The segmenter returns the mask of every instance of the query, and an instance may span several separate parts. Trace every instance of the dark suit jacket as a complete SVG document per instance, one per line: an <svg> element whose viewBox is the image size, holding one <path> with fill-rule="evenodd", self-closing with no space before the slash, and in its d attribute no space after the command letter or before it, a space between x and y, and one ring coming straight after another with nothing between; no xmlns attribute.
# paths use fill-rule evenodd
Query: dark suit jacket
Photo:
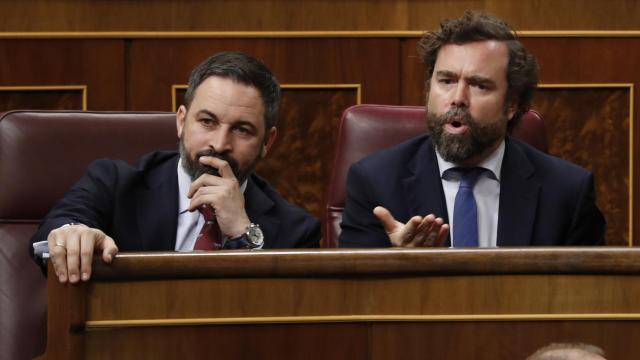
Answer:
<svg viewBox="0 0 640 360"><path fill-rule="evenodd" d="M603 242L605 220L596 205L592 175L576 165L543 153L515 139L507 138L501 173L497 242L497 246L518 246L595 245ZM374 207L380 205L386 207L398 221L406 223L412 216L434 214L449 223L444 192L442 186L435 150L429 135L424 135L367 157L351 167L347 179L347 197L341 226L342 230L339 242L340 247L387 247L391 245L382 226L372 212Z"/></svg>
<svg viewBox="0 0 640 360"><path fill-rule="evenodd" d="M32 242L46 240L50 231L67 223L76 222L102 230L116 241L120 251L169 251L175 249L178 211L178 192L177 165L179 157L176 152L154 152L143 157L135 168L125 162L104 159L93 162L86 173L67 193L64 197L48 214L33 237ZM287 202L259 176L251 175L244 195L247 214L251 221L260 225L265 237L264 248L318 247L321 235L319 220Z"/></svg>

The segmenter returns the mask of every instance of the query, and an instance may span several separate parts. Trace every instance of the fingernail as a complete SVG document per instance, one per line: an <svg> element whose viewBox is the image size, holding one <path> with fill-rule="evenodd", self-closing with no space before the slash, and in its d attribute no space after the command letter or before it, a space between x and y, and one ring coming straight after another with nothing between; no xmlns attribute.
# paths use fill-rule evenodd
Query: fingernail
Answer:
<svg viewBox="0 0 640 360"><path fill-rule="evenodd" d="M84 274L83 272L81 276L83 281L87 281L89 278L89 274L85 272Z"/></svg>
<svg viewBox="0 0 640 360"><path fill-rule="evenodd" d="M59 274L59 282L64 283L66 281L65 276L61 274L60 276Z"/></svg>
<svg viewBox="0 0 640 360"><path fill-rule="evenodd" d="M73 274L71 274L70 277L70 281L73 282L77 281L77 275Z"/></svg>

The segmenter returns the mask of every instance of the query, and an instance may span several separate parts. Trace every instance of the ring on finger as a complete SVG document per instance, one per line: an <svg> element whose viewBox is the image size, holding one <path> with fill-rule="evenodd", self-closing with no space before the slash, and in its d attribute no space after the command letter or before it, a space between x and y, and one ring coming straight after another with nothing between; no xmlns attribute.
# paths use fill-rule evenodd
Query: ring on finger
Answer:
<svg viewBox="0 0 640 360"><path fill-rule="evenodd" d="M66 250L66 246L64 244L56 242L55 245L55 247L59 247L57 246L61 247Z"/></svg>

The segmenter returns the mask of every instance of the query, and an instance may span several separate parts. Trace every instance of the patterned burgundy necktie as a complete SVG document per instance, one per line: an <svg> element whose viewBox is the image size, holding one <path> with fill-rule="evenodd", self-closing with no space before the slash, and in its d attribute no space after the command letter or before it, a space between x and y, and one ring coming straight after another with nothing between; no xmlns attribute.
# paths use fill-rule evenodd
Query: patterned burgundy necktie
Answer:
<svg viewBox="0 0 640 360"><path fill-rule="evenodd" d="M209 206L204 205L198 208L204 218L205 222L196 240L194 250L219 250L222 245L221 238L222 240L221 232L215 216L214 210Z"/></svg>

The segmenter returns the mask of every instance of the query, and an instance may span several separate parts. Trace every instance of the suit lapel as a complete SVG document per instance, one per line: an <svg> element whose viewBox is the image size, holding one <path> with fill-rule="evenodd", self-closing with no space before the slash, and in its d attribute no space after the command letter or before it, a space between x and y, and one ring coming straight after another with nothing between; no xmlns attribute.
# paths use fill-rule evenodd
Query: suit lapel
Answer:
<svg viewBox="0 0 640 360"><path fill-rule="evenodd" d="M138 224L142 248L147 251L152 250L174 250L177 227L178 207L178 186L177 171L178 155L153 169L146 175L145 185L137 194L137 208Z"/></svg>
<svg viewBox="0 0 640 360"><path fill-rule="evenodd" d="M251 175L248 180L247 187L245 191L245 208L248 216L251 222L259 224L264 236L265 242L264 248L273 248L276 240L280 225L280 220L273 216L269 216L268 213L273 207L274 203L260 188L256 183L254 176L256 175Z"/></svg>
<svg viewBox="0 0 640 360"><path fill-rule="evenodd" d="M530 246L531 242L540 188L540 184L534 176L535 169L522 150L511 140L507 138L504 158L501 173L500 196L497 242L497 246Z"/></svg>
<svg viewBox="0 0 640 360"><path fill-rule="evenodd" d="M404 200L411 212L408 217L417 215L422 216L433 214L444 219L444 223L449 223L445 197L443 189L437 160L431 138L429 137L422 145L407 165L408 172L408 176L403 179L404 193Z"/></svg>

